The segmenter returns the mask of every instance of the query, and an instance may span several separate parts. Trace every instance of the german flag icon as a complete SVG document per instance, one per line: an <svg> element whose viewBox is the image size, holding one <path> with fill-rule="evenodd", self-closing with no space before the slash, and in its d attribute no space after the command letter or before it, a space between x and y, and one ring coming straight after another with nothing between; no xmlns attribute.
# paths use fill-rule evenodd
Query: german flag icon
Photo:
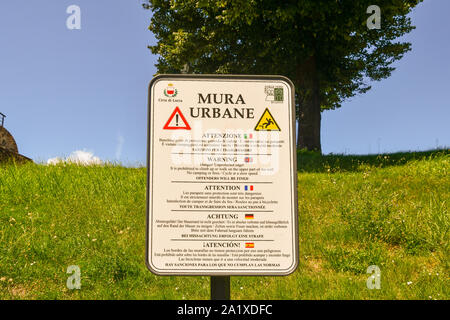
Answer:
<svg viewBox="0 0 450 320"><path fill-rule="evenodd" d="M254 215L252 214L245 214L245 219L254 219Z"/></svg>

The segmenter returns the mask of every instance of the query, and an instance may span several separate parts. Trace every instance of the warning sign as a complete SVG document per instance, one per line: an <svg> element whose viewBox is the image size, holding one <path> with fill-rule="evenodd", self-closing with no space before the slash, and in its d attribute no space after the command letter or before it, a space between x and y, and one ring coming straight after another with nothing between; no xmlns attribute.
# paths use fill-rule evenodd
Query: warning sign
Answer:
<svg viewBox="0 0 450 320"><path fill-rule="evenodd" d="M148 268L154 273L160 275L288 275L296 269L298 262L298 219L294 92L293 84L285 77L273 76L159 75L151 81L149 89L148 170L147 179L147 236L146 259Z"/></svg>
<svg viewBox="0 0 450 320"><path fill-rule="evenodd" d="M274 118L270 112L268 108L266 108L260 119L255 127L254 131L281 131L280 127L279 127Z"/></svg>
<svg viewBox="0 0 450 320"><path fill-rule="evenodd" d="M180 110L178 106L175 109L162 129L171 130L182 129L191 130L191 128L186 120L186 119Z"/></svg>

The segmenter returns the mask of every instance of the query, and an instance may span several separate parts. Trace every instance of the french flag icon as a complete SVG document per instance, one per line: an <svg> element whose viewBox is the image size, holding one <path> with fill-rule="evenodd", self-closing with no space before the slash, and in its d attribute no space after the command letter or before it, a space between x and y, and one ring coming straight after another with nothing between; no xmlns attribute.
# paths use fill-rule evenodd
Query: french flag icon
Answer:
<svg viewBox="0 0 450 320"><path fill-rule="evenodd" d="M247 191L253 191L253 185L248 186L246 185L245 184L244 190Z"/></svg>

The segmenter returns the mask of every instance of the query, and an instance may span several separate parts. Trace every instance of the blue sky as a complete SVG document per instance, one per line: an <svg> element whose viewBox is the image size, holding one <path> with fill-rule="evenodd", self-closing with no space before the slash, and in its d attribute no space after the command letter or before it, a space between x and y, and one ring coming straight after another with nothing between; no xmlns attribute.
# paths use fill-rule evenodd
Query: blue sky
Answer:
<svg viewBox="0 0 450 320"><path fill-rule="evenodd" d="M147 85L156 71L154 64L157 58L145 47L156 42L148 28L151 12L140 7L141 0L69 0L44 0L24 3L10 0L1 0L0 5L0 111L7 115L5 126L14 135L21 153L40 162L57 156L65 157L77 150L86 150L103 160L118 160L126 164L145 163L146 141ZM426 0L411 15L416 29L404 38L412 43L412 50L396 65L397 69L390 78L374 83L372 90L345 103L341 109L322 113L322 145L324 153L361 154L410 150L423 150L450 145L450 104L447 96L450 89L450 25L447 17L450 10L450 0ZM66 28L67 7L74 4L81 8L81 30L70 30Z"/></svg>

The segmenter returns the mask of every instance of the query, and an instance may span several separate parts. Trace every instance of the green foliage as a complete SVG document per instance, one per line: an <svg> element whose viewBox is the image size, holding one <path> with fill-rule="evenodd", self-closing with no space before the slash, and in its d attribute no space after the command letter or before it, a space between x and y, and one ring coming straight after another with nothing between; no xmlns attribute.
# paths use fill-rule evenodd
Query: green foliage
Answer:
<svg viewBox="0 0 450 320"><path fill-rule="evenodd" d="M299 172L323 172L327 173L342 172L363 172L371 169L382 168L393 166L402 166L409 163L424 160L432 160L436 158L444 158L449 156L449 149L443 149L437 150L418 152L402 152L386 154L364 155L348 155L336 154L322 155L318 152L305 150L298 150L297 155L297 165Z"/></svg>
<svg viewBox="0 0 450 320"><path fill-rule="evenodd" d="M310 152L300 152L298 181L299 209L300 265L296 272L287 277L232 277L232 299L431 299L448 299L450 295L448 282L449 274L449 242L450 218L448 210L450 183L448 172L450 166L448 150L373 156L323 156ZM97 166L85 167L73 165L46 166L33 164L18 165L0 165L0 299L209 299L209 277L163 277L154 275L145 267L145 203L146 169L115 166ZM79 265L81 270L81 290L68 290L66 286L68 265ZM367 267L374 264L381 268L381 290L366 289Z"/></svg>
<svg viewBox="0 0 450 320"><path fill-rule="evenodd" d="M298 101L300 105L310 98L312 87L312 78L317 79L320 90L320 105L322 110L338 108L344 100L359 93L363 93L371 88L367 81L387 78L394 69L392 63L400 59L411 47L410 43L395 41L413 29L408 13L422 0L381 0L376 3L381 9L381 30L368 30L366 22L369 16L366 11L373 1L365 0L360 1L302 0L277 1L273 0L148 0L143 7L153 10L153 14L149 28L157 38L157 44L149 48L160 57L157 64L158 73L179 73L183 70L192 73L276 74L288 76L296 85Z"/></svg>

